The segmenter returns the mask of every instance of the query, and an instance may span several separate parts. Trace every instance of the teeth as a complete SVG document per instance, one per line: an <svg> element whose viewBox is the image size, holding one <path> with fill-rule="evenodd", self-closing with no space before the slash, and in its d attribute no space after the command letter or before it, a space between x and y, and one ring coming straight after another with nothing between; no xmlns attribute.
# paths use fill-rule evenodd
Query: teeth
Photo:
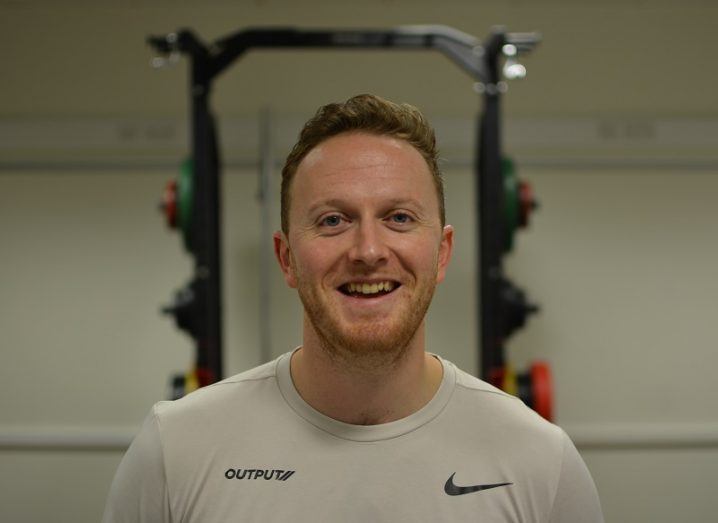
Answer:
<svg viewBox="0 0 718 523"><path fill-rule="evenodd" d="M365 295L376 294L383 291L390 292L394 287L393 282L389 281L377 283L356 283L352 282L347 284L347 290L351 293L360 293Z"/></svg>

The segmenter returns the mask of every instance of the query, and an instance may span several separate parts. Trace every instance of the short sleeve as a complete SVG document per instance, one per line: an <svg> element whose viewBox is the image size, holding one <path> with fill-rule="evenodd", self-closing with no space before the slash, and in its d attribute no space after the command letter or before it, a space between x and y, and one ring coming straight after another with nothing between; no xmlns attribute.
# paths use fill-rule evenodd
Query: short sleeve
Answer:
<svg viewBox="0 0 718 523"><path fill-rule="evenodd" d="M107 523L136 522L170 522L171 518L161 439L157 417L154 408L146 418L139 432L128 449L119 466L111 485L102 522Z"/></svg>
<svg viewBox="0 0 718 523"><path fill-rule="evenodd" d="M603 523L604 519L596 487L586 465L575 447L567 435L562 430L563 444L563 451L561 471L550 519L550 523Z"/></svg>

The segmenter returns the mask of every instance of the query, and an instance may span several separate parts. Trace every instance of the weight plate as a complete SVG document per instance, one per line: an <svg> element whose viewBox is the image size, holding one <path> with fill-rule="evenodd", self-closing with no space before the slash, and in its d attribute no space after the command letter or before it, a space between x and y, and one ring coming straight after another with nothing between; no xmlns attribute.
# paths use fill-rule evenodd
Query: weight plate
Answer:
<svg viewBox="0 0 718 523"><path fill-rule="evenodd" d="M185 378L185 395L196 390L200 387L199 381L196 374L196 371L192 370L186 373Z"/></svg>
<svg viewBox="0 0 718 523"><path fill-rule="evenodd" d="M524 373L520 373L517 375L518 397L528 406L533 409L533 400L531 386L531 380L530 376L528 372Z"/></svg>
<svg viewBox="0 0 718 523"><path fill-rule="evenodd" d="M177 180L170 180L166 185L163 195L162 207L168 227L175 229L177 226L177 216L178 212L177 205Z"/></svg>
<svg viewBox="0 0 718 523"><path fill-rule="evenodd" d="M519 390L517 376L512 366L506 364L504 373L503 386L502 388L505 392L514 396L518 396Z"/></svg>
<svg viewBox="0 0 718 523"><path fill-rule="evenodd" d="M533 398L533 407L536 412L549 421L553 421L553 388L550 367L547 362L537 361L532 364L530 369L532 394Z"/></svg>
<svg viewBox="0 0 718 523"><path fill-rule="evenodd" d="M171 382L171 395L170 400L176 400L182 398L185 394L185 376L182 374L177 374L172 377Z"/></svg>
<svg viewBox="0 0 718 523"><path fill-rule="evenodd" d="M197 379L200 387L203 387L211 384L218 380L214 379L214 374L211 369L203 367L197 367L196 372Z"/></svg>
<svg viewBox="0 0 718 523"><path fill-rule="evenodd" d="M487 381L492 385L500 389L503 389L505 370L503 367L493 367L487 374Z"/></svg>
<svg viewBox="0 0 718 523"><path fill-rule="evenodd" d="M530 216L536 205L535 199L532 186L528 182L520 181L519 184L519 206L520 210L519 215L519 226L523 228L528 226L530 220Z"/></svg>

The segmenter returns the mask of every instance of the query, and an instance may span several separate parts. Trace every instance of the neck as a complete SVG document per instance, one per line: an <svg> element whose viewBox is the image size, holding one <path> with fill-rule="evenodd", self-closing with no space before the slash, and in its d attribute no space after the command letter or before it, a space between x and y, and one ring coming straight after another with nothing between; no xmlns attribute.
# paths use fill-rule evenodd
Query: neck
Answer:
<svg viewBox="0 0 718 523"><path fill-rule="evenodd" d="M323 347L320 340L305 334L303 347L294 353L291 363L292 378L297 391L307 403L320 412L334 419L351 424L370 425L391 422L405 417L417 411L429 402L439 388L443 373L443 368L438 360L424 351L423 324L406 348L398 353L365 358L351 357L347 355L339 356L340 352Z"/></svg>

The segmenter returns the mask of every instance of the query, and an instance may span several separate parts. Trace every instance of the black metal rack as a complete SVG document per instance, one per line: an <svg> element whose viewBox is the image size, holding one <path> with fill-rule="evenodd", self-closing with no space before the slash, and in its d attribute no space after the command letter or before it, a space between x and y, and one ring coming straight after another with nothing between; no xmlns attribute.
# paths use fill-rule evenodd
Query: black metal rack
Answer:
<svg viewBox="0 0 718 523"><path fill-rule="evenodd" d="M191 61L190 77L192 152L194 188L192 199L192 223L189 232L189 247L195 258L194 278L166 311L175 315L178 325L196 339L197 357L197 375L200 387L222 378L221 279L220 167L215 122L208 105L213 80L238 58L251 49L266 48L420 49L440 51L475 79L484 100L484 108L479 120L477 140L476 191L480 276L478 280L481 376L490 380L494 371L504 366L503 345L507 330L506 281L502 271L503 239L506 233L503 218L504 194L502 172L500 98L507 86L501 79L502 64L517 65L517 55L531 51L541 39L537 33L509 33L498 27L483 43L474 37L450 27L433 26L406 26L385 30L314 30L287 28L253 28L240 31L206 45L189 30L148 38L148 42L161 55L175 60L179 54L186 54Z"/></svg>

